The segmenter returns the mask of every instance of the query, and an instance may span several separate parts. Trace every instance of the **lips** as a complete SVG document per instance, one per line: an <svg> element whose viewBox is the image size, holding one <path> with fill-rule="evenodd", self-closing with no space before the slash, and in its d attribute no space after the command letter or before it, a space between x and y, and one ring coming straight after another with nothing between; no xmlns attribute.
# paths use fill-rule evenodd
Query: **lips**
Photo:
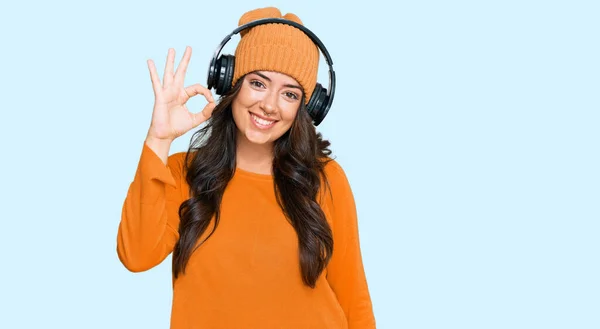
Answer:
<svg viewBox="0 0 600 329"><path fill-rule="evenodd" d="M266 121L277 121L279 120L274 120L271 118L263 116L262 115L251 112L250 113L250 114L262 119Z"/></svg>
<svg viewBox="0 0 600 329"><path fill-rule="evenodd" d="M251 112L250 113L251 119L255 126L259 128L260 129L267 129L273 126L277 121L278 120L268 120Z"/></svg>

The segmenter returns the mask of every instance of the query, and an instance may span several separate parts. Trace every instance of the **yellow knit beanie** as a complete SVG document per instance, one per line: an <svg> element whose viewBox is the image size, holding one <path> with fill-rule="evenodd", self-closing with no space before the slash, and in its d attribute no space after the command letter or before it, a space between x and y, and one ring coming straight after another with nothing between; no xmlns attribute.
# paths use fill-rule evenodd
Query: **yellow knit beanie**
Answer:
<svg viewBox="0 0 600 329"><path fill-rule="evenodd" d="M302 31L290 25L275 23L258 25L240 32L241 38L235 51L235 65L232 85L236 83L238 79L249 72L261 70L268 71L274 71L286 74L294 78L304 88L306 104L308 102L316 85L319 57L319 50L316 44ZM239 21L239 26L258 19L269 18L282 18L302 24L301 20L295 15L291 13L282 16L279 9L271 7L252 10L243 14Z"/></svg>

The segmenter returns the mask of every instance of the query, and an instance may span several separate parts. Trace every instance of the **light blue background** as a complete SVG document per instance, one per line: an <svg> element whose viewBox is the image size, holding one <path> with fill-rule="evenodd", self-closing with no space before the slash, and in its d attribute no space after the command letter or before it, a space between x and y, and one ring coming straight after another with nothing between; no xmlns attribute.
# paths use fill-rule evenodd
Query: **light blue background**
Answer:
<svg viewBox="0 0 600 329"><path fill-rule="evenodd" d="M599 128L600 120L600 9L597 1L369 1L356 2L310 1L231 1L221 4L206 1L82 2L11 2L0 5L1 114L2 192L0 328L168 328L171 303L170 259L151 271L133 275L118 262L115 248L122 203L133 176L151 117L153 98L146 60L155 59L161 76L168 47L176 48L178 62L187 44L194 48L186 84L205 83L209 59L221 39L235 28L240 15L250 9L272 5L296 14L321 38L333 56L338 82L334 106L319 129L332 143L332 149L349 176L357 201L363 256L379 328L600 328L600 222ZM174 142L171 152L186 150L191 132ZM326 65L321 68L318 81L327 85ZM236 35L224 50L230 54L239 40ZM189 103L198 112L205 102L197 98Z"/></svg>

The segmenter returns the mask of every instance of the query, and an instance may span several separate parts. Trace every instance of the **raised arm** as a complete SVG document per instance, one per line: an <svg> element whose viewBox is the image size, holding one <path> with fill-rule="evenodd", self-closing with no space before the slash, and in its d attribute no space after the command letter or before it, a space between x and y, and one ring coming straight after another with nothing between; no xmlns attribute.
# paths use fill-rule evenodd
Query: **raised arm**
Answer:
<svg viewBox="0 0 600 329"><path fill-rule="evenodd" d="M125 267L131 271L138 272L147 270L161 263L172 250L179 236L178 231L179 217L178 213L179 205L185 200L187 191L182 188L184 184L181 167L183 163L183 153L179 153L169 156L166 165L145 141L134 178L129 187L122 209L121 221L118 228L117 245L117 251L119 258Z"/></svg>
<svg viewBox="0 0 600 329"><path fill-rule="evenodd" d="M168 157L171 144L177 137L181 136L210 118L215 106L214 98L208 89L199 84L184 87L185 74L191 57L191 48L187 46L181 62L174 73L174 63L175 51L169 48L162 84L152 60L147 61L155 99L151 122L134 178L130 185L123 205L117 240L117 250L120 261L130 270L136 272L147 270L159 264L172 250L178 238L178 227L179 219L178 210L181 203L188 198L182 167L185 153L181 152ZM188 100L197 95L203 95L208 102L201 112L193 113L189 111L186 104Z"/></svg>

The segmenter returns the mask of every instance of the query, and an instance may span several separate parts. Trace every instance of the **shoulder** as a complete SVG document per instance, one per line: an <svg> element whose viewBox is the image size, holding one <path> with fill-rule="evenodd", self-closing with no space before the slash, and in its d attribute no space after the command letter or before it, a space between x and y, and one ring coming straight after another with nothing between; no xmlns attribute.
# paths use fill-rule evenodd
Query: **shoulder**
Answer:
<svg viewBox="0 0 600 329"><path fill-rule="evenodd" d="M320 188L319 197L319 203L323 208L333 229L337 230L346 225L353 215L356 209L354 195L349 179L343 166L338 160L328 160L324 167L326 179Z"/></svg>
<svg viewBox="0 0 600 329"><path fill-rule="evenodd" d="M185 151L179 151L169 155L168 160L169 163L176 164L183 163L187 154L187 152Z"/></svg>
<svg viewBox="0 0 600 329"><path fill-rule="evenodd" d="M324 167L324 171L326 175L328 180L334 183L347 183L348 179L346 172L340 163L336 159L327 157Z"/></svg>
<svg viewBox="0 0 600 329"><path fill-rule="evenodd" d="M168 167L171 168L172 171L176 171L178 173L183 173L185 169L184 165L186 160L186 156L188 155L188 151L179 151L169 155L167 163ZM191 157L187 160L191 162Z"/></svg>
<svg viewBox="0 0 600 329"><path fill-rule="evenodd" d="M350 184L350 182L345 169L336 159L327 158L324 167L324 171L326 178L322 187L324 193L330 198L335 199L336 194L342 198L345 198L352 195L352 190Z"/></svg>

